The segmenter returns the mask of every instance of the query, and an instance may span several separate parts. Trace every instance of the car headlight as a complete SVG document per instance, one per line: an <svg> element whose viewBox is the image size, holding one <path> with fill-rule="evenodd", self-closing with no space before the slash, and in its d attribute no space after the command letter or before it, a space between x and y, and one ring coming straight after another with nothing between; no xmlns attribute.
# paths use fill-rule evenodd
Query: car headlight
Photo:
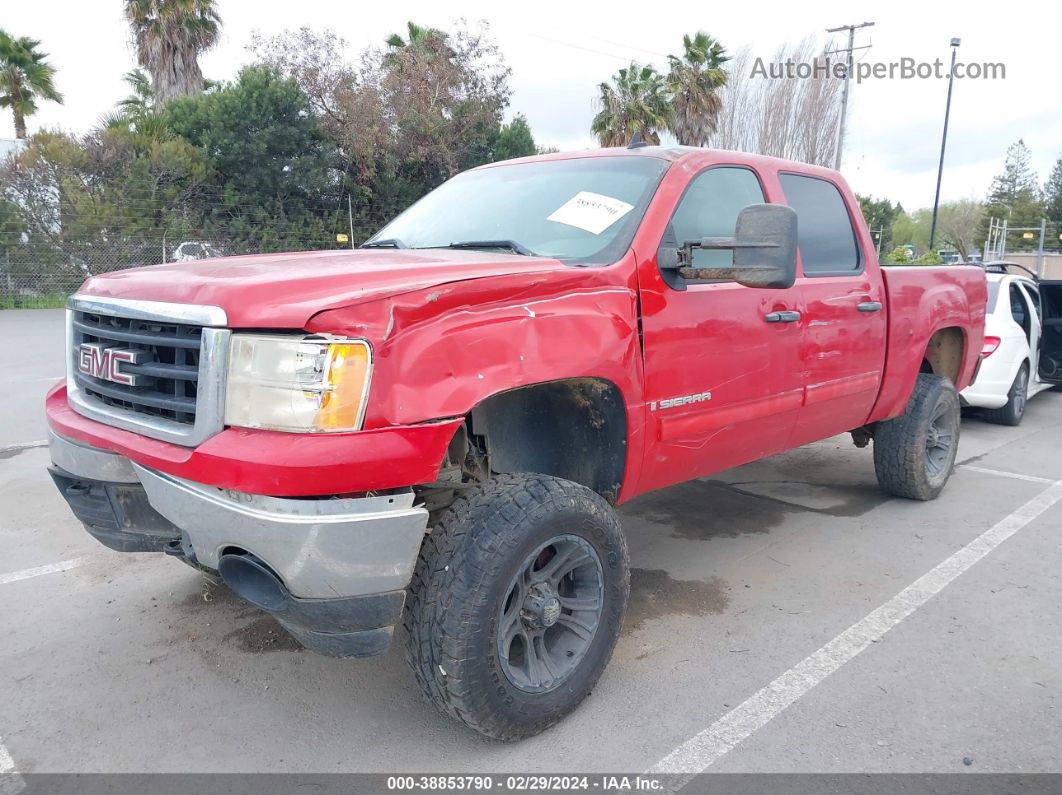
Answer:
<svg viewBox="0 0 1062 795"><path fill-rule="evenodd" d="M235 334L231 337L226 396L225 424L242 427L294 432L338 432L359 430L362 424L371 374L371 350L367 341L335 339L317 336L299 337L274 335Z"/></svg>

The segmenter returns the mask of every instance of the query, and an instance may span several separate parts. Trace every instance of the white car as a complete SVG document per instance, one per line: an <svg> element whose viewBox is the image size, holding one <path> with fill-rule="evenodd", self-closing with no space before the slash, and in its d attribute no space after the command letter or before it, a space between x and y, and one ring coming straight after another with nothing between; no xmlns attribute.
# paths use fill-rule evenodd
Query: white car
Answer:
<svg viewBox="0 0 1062 795"><path fill-rule="evenodd" d="M981 365L974 383L961 392L962 404L983 409L983 419L994 423L1017 426L1021 421L1028 398L1062 383L1062 281L1038 281L1031 273L1010 263L988 263L987 267L988 299Z"/></svg>
<svg viewBox="0 0 1062 795"><path fill-rule="evenodd" d="M186 241L181 243L173 250L172 262L183 262L216 257L223 256L221 249L211 243L200 241Z"/></svg>

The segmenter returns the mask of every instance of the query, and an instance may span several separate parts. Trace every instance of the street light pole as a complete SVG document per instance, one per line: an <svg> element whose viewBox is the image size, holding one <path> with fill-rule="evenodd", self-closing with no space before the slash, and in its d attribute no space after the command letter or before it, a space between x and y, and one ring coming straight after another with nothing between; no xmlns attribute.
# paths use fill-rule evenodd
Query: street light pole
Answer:
<svg viewBox="0 0 1062 795"><path fill-rule="evenodd" d="M962 40L954 36L950 42L952 48L951 67L949 73L949 79L944 123L938 170L929 241L929 248L931 252L934 248L942 174L951 104L957 49ZM968 256L968 252L959 252L964 260Z"/></svg>

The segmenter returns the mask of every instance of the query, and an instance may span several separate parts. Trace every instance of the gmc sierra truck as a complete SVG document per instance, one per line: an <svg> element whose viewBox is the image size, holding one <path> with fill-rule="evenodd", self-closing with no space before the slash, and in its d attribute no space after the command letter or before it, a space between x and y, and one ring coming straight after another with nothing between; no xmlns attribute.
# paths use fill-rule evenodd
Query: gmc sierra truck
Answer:
<svg viewBox="0 0 1062 795"><path fill-rule="evenodd" d="M594 687L616 644L629 593L628 551L613 506L652 490L704 476L844 432L872 450L877 480L892 495L924 501L937 497L952 471L959 434L959 390L971 383L980 360L986 297L985 274L967 266L881 268L857 201L839 174L827 169L735 152L639 146L514 160L463 172L426 196L356 250L228 257L119 271L90 278L68 304L68 377L46 396L53 480L89 533L114 551L161 551L219 576L238 595L271 614L308 649L334 656L364 656L387 651L395 624L404 623L408 661L424 694L450 715L487 736L510 741L540 732L573 710Z"/></svg>

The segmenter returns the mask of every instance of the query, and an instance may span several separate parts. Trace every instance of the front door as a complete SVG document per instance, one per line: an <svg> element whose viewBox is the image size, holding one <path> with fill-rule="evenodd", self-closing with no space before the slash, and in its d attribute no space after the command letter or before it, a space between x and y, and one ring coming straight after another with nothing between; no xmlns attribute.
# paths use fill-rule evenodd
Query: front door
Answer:
<svg viewBox="0 0 1062 795"><path fill-rule="evenodd" d="M729 282L665 281L652 256L641 263L639 272L644 355L647 434L645 449L646 461L641 492L736 466L786 449L801 403L800 362L801 329L799 292L795 289L756 289ZM751 169L733 166L716 166L700 172L691 179L671 218L667 234L680 242L712 236L733 236L738 213L747 205L765 202L761 181ZM693 253L695 267L726 267L731 263L731 252L697 250Z"/></svg>
<svg viewBox="0 0 1062 795"><path fill-rule="evenodd" d="M796 424L791 446L801 445L862 426L877 399L884 364L886 341L886 300L881 276L876 269L868 272L851 213L838 187L828 179L784 172L778 176L787 202L797 213L801 275L797 285L803 301L805 326L801 357L804 387L804 405Z"/></svg>

